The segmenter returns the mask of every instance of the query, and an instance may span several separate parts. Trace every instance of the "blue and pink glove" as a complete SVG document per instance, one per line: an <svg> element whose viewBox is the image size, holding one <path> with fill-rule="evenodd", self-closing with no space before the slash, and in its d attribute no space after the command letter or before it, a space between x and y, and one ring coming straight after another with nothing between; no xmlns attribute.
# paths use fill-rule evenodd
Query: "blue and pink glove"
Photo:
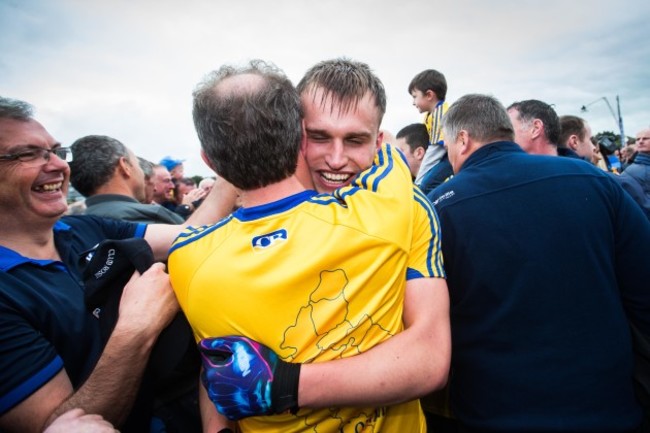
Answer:
<svg viewBox="0 0 650 433"><path fill-rule="evenodd" d="M239 336L228 336L200 340L198 347L202 359L203 367L201 379L209 397L219 412L232 421L253 416L276 414L288 411L297 412L298 385L301 365L283 361L269 348L253 340Z"/></svg>

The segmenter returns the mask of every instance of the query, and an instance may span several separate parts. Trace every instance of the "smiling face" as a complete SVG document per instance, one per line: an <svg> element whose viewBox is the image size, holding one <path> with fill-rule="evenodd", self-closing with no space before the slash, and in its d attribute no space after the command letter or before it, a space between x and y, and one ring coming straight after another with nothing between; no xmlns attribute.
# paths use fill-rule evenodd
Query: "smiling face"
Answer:
<svg viewBox="0 0 650 433"><path fill-rule="evenodd" d="M171 176L168 170L162 166L156 166L153 171L152 182L154 187L153 194L153 199L156 203L160 204L172 198L174 189L174 184Z"/></svg>
<svg viewBox="0 0 650 433"><path fill-rule="evenodd" d="M322 89L317 89L300 96L304 114L305 136L304 154L311 173L312 180L318 192L329 193L350 183L353 177L371 165L378 149L382 142L383 136L379 131L379 113L370 94L365 95L356 106L351 106L346 112L338 110L341 105L338 100L333 103L330 97L322 104Z"/></svg>
<svg viewBox="0 0 650 433"><path fill-rule="evenodd" d="M50 224L61 216L67 209L67 196L70 171L68 163L51 153L49 161L41 160L26 164L19 161L0 161L0 215L9 216L15 221L27 224ZM13 154L31 148L50 149L61 146L45 129L41 124L33 120L27 121L21 121L10 119L0 119L0 155Z"/></svg>

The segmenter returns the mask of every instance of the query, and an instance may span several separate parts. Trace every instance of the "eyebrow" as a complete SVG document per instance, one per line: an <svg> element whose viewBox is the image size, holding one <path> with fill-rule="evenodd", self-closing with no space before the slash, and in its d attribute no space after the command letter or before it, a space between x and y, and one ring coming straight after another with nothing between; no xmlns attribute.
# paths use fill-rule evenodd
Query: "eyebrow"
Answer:
<svg viewBox="0 0 650 433"><path fill-rule="evenodd" d="M352 132L347 134L342 137L346 139L355 138L368 138L372 136L372 134L368 132L360 131L358 132ZM305 128L305 132L308 134L320 134L328 137L333 136L327 130L321 129L309 128Z"/></svg>
<svg viewBox="0 0 650 433"><path fill-rule="evenodd" d="M54 149L62 146L60 142L54 142L51 147L45 147L33 144L19 144L11 147L6 151L10 154L18 153L22 151L38 149Z"/></svg>

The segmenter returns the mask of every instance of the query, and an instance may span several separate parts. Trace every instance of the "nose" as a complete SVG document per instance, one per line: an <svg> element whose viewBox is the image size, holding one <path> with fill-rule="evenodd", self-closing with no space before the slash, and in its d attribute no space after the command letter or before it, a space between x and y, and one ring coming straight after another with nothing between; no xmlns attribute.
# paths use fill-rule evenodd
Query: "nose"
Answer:
<svg viewBox="0 0 650 433"><path fill-rule="evenodd" d="M65 169L69 167L69 165L66 159L62 158L55 153L51 152L47 154L46 161L44 165L47 168L54 170L58 170Z"/></svg>
<svg viewBox="0 0 650 433"><path fill-rule="evenodd" d="M334 170L338 170L343 168L347 163L348 159L342 142L336 140L332 145L326 155L325 160L328 166Z"/></svg>

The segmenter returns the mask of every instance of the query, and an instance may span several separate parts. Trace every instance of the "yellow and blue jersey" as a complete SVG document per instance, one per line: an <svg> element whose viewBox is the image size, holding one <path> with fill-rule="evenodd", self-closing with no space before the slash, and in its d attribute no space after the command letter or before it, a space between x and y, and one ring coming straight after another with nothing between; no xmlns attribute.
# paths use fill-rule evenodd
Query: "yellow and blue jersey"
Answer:
<svg viewBox="0 0 650 433"><path fill-rule="evenodd" d="M443 277L437 218L425 197L413 186L410 173L401 153L389 146L382 146L372 167L360 174L351 185L338 190L332 195L320 195L313 191L305 191L275 202L251 208L242 208L215 225L187 229L174 243L169 258L170 277L180 304L194 330L196 339L232 335L247 336L271 348L286 362L321 362L352 356L366 351L403 330L402 318L406 278ZM238 423L243 432L372 431L426 431L424 418L418 400L388 407L344 407L324 409L301 409L298 413L246 418Z"/></svg>
<svg viewBox="0 0 650 433"><path fill-rule="evenodd" d="M427 112L424 119L424 123L429 134L429 141L431 145L437 145L444 146L444 137L442 129L442 119L448 108L447 102L441 101L440 100L432 112Z"/></svg>

